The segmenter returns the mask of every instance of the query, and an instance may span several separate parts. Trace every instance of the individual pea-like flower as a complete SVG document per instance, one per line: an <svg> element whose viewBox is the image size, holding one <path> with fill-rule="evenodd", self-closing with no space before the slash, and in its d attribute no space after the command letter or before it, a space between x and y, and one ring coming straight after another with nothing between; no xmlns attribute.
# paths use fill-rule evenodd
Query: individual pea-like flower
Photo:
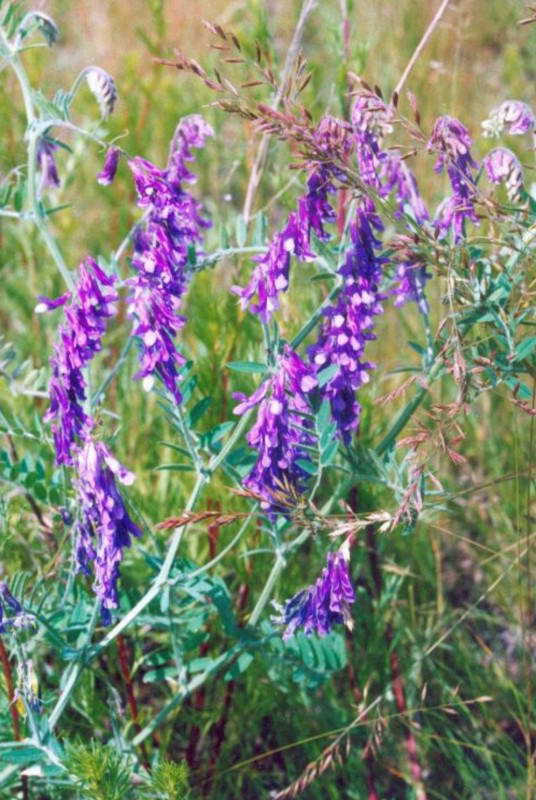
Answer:
<svg viewBox="0 0 536 800"><path fill-rule="evenodd" d="M401 156L388 151L381 164L381 171L382 183L380 194L385 197L394 192L397 203L397 209L394 216L399 219L405 215L409 216L420 226L429 221L429 214L421 194L414 174Z"/></svg>
<svg viewBox="0 0 536 800"><path fill-rule="evenodd" d="M117 89L113 78L103 69L97 66L88 66L83 72L88 86L98 103L103 118L106 118L112 114L117 101Z"/></svg>
<svg viewBox="0 0 536 800"><path fill-rule="evenodd" d="M393 131L394 108L386 105L381 98L371 92L364 91L357 96L352 110L351 117L355 137L356 155L360 175L364 183L380 191L381 186L381 179L380 170L382 162L388 157L382 146L384 137Z"/></svg>
<svg viewBox="0 0 536 800"><path fill-rule="evenodd" d="M91 561L93 566L95 592L101 603L101 614L105 625L111 621L111 610L118 607L117 583L124 549L130 545L132 536L141 536L141 531L131 519L120 492L117 487L116 480L127 486L134 482L136 476L127 470L111 453L103 442L96 441L88 434L84 442L77 450L75 466L77 475L75 481L79 506L79 514L76 530L77 537L76 560L79 570L87 575L91 574Z"/></svg>
<svg viewBox="0 0 536 800"><path fill-rule="evenodd" d="M536 118L531 108L527 103L517 100L507 100L497 107L491 110L487 119L482 122L483 135L490 138L499 136L505 131L511 135L522 135L534 130L536 123Z"/></svg>
<svg viewBox="0 0 536 800"><path fill-rule="evenodd" d="M524 183L522 166L513 152L506 148L498 147L489 152L484 158L483 163L487 175L490 181L495 184L505 184L508 197L512 202L519 200Z"/></svg>
<svg viewBox="0 0 536 800"><path fill-rule="evenodd" d="M395 284L392 291L395 297L395 306L401 306L411 301L415 301L419 309L426 316L429 312L429 308L425 293L425 285L429 276L426 271L426 266L422 254L416 246L415 240L407 235L401 234L394 237L389 244L392 251L391 260L396 265Z"/></svg>
<svg viewBox="0 0 536 800"><path fill-rule="evenodd" d="M279 306L279 294L288 289L291 261L293 256L300 261L313 261L316 256L312 249L312 233L322 242L330 238L324 226L336 220L336 214L329 201L329 195L335 192L330 167L322 163L313 163L310 169L306 183L306 192L299 198L296 210L290 213L283 228L274 234L265 253L252 259L257 264L246 287L233 286L231 291L240 298L240 304L243 309L247 308L267 323ZM326 129L319 126L316 135L319 146L326 146L329 137Z"/></svg>
<svg viewBox="0 0 536 800"><path fill-rule="evenodd" d="M245 486L262 499L261 506L272 514L288 512L279 496L290 494L298 495L304 491L310 476L299 464L299 460L307 458L306 447L314 445L314 437L305 414L312 413L306 396L318 385L313 371L289 346L285 346L278 363L276 372L264 382L249 398L236 392L235 397L241 401L234 409L235 414L241 415L258 406L256 422L246 437L249 445L257 451L258 456L255 464L244 482Z"/></svg>
<svg viewBox="0 0 536 800"><path fill-rule="evenodd" d="M329 401L333 418L337 425L338 434L345 443L349 443L352 433L359 426L360 408L355 395L358 388L369 380L368 371L376 365L362 359L367 341L375 338L372 329L375 316L382 312L382 302L384 298L379 289L385 259L378 256L376 249L379 244L373 231L381 229L381 222L375 213L372 201L363 197L356 211L356 215L350 229L351 242L339 272L342 282L341 291L335 302L324 310L324 320L316 343L308 348L309 359L317 374L335 364L339 369L319 390L322 396Z"/></svg>
<svg viewBox="0 0 536 800"><path fill-rule="evenodd" d="M25 611L18 600L14 597L6 583L2 581L0 584L0 634L5 632L9 629L22 629L34 626L36 622L34 615ZM9 610L10 614L9 618L3 614Z"/></svg>
<svg viewBox="0 0 536 800"><path fill-rule="evenodd" d="M106 153L103 168L97 176L97 181L102 185L110 185L114 180L117 170L121 153L120 147L110 146Z"/></svg>
<svg viewBox="0 0 536 800"><path fill-rule="evenodd" d="M37 164L40 175L40 182L38 192L40 197L46 188L57 188L61 185L54 154L58 146L50 139L45 136L39 138L37 146Z"/></svg>
<svg viewBox="0 0 536 800"><path fill-rule="evenodd" d="M336 624L345 624L351 631L353 624L350 607L355 601L355 594L350 580L348 560L344 552L328 553L326 566L314 584L302 590L285 602L280 614L274 621L284 626L283 640L287 640L301 629L309 637L314 631L320 636L328 635Z"/></svg>
<svg viewBox="0 0 536 800"><path fill-rule="evenodd" d="M101 341L109 318L115 314L118 296L114 288L115 277L106 275L92 258L88 258L80 265L79 276L74 295L67 293L53 301L41 296L35 310L40 313L64 306L64 322L60 327L51 362L52 372L49 388L50 405L44 419L51 422L57 464L73 464L72 449L77 437L82 439L93 422L83 407L87 392L83 369L101 349Z"/></svg>
<svg viewBox="0 0 536 800"><path fill-rule="evenodd" d="M465 237L465 224L468 220L478 225L478 219L474 208L476 192L473 170L478 166L472 157L470 150L472 142L468 129L458 120L449 116L443 116L436 120L427 149L438 154L434 169L439 173L446 169L454 193L444 200L436 212L435 225L439 233L444 235L451 229L454 233L455 242L459 242Z"/></svg>
<svg viewBox="0 0 536 800"><path fill-rule="evenodd" d="M183 182L192 183L195 179L185 165L192 157L191 148L203 146L206 137L212 134L212 129L196 114L182 120L174 135L167 167L162 170L139 156L128 162L135 180L139 206L147 211L145 225L136 233L132 266L136 274L129 279L128 316L134 320L133 335L139 337L141 345L140 357L141 368L135 377L142 380L144 389L150 391L158 375L178 404L182 398L178 385L180 369L185 360L175 347L174 338L186 321L178 312L190 275L189 267L201 254L202 230L211 224L200 216L201 204L181 186Z"/></svg>

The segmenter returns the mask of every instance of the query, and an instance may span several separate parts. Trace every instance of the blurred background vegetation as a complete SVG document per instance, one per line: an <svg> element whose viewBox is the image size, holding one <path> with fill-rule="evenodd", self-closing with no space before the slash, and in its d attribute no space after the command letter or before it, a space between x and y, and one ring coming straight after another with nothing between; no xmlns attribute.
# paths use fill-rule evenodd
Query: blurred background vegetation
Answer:
<svg viewBox="0 0 536 800"><path fill-rule="evenodd" d="M536 510L527 500L527 474L531 468L532 425L499 393L483 396L463 424L467 436L460 448L466 462L456 465L438 453L435 471L453 494L442 516L420 524L409 537L396 533L379 539L384 576L381 597L371 597L366 587L373 579L365 543L354 548L353 572L358 591L354 634L346 643L345 666L308 683L273 670L260 657L233 683L217 681L190 699L153 738L149 747L176 761L188 761L194 796L258 798L291 782L331 739L304 741L351 723L366 686L371 700L391 682L390 657L396 647L410 708L421 709L410 718L428 798L534 798L532 666L536 637L530 603L531 575L519 555ZM201 111L217 132L193 167L199 178L196 190L214 222L207 240L208 252L234 231L259 139L251 126L210 106L214 95L194 77L154 62L155 57L172 58L176 47L211 70L217 61L203 17L231 29L245 42L259 41L273 53L275 68L282 63L300 9L297 0L115 0L111 2L51 0L44 9L58 21L62 37L52 52L37 49L26 56L31 77L49 97L60 86L66 89L86 64L97 64L115 76L120 102L106 129L127 151L164 165L171 136L181 115ZM503 99L514 98L535 104L536 30L516 24L527 13L518 0L454 0L406 84L416 96L426 132L441 113L459 117L478 140L481 119ZM348 114L349 69L389 96L439 3L426 0L322 0L306 27L302 48L314 75L302 98L316 120L325 113ZM102 415L105 433L117 432L116 453L139 476L132 495L148 526L147 536L126 559L123 583L127 595L135 598L148 572L140 553L165 545L165 534L153 532L155 523L181 511L192 484L188 473L155 469L174 457L161 441L178 441L154 395L146 395L130 380L136 365L130 362L110 388L106 408L123 419ZM232 419L231 391L251 391L254 380L226 370L226 361L258 357L261 336L254 320L241 312L227 289L251 268L245 259L226 261L195 279L185 309L184 349L194 361L197 384L193 402L209 395L214 399L199 429ZM54 216L56 231L72 268L88 253L109 257L139 214L130 175L123 165L112 188L95 184L104 153L73 136L58 157L62 186L52 197L55 206L69 205ZM46 370L56 323L31 313L38 293L53 296L63 290L48 257L32 233L2 220L0 227L0 332L16 351L16 359ZM354 733L349 754L304 790L307 798L366 798L372 780L381 798L421 798L422 785L413 778L406 748L409 717L377 723L366 759L362 751L372 731L365 724ZM20 570L39 574L47 587L68 563L68 547L57 550L67 535L54 514L53 501L43 488L43 509L53 522L53 535L44 535L17 491L3 500L0 558L7 578ZM376 443L404 398L381 407L373 403L405 378L392 370L419 365L408 342L422 337L415 311L390 309L378 324L378 337L369 350L379 368L360 398L365 407L362 439ZM108 739L109 687L126 703L126 691L116 651L111 647L78 692L74 709L62 721L62 735ZM245 622L269 566L266 559L243 555L262 541L254 527L240 551L231 553L219 568ZM287 145L274 141L256 201L276 227L300 189L300 175L288 170ZM5 437L10 456L40 458L51 475L52 450L33 418L45 409L45 398L11 395L13 381L4 381L0 390L2 408L13 408L33 437ZM145 723L174 691L173 681L147 681L147 653L156 643L141 630L126 637L141 721ZM24 162L22 108L13 76L4 70L0 84L0 171ZM323 292L295 271L295 289L284 298L280 319L284 336L296 331ZM280 601L315 578L326 543L310 545L284 575L277 593ZM182 553L201 564L233 535L233 527L210 533L203 523L190 529ZM445 177L433 174L431 157L421 151L413 161L424 194L432 207L445 193ZM244 507L220 478L203 498L202 507L230 510ZM201 657L222 648L225 636L216 623L207 623L207 636L199 638ZM381 508L391 500L383 490L367 487L359 495L360 510ZM85 125L96 116L90 93L77 99L73 116ZM437 280L431 289L434 325L444 317L444 286ZM112 329L104 359L110 365L121 349L122 332ZM517 149L531 184L534 155ZM446 380L435 400L452 401L455 388ZM345 47L342 20L346 14L351 32ZM479 138L474 155L481 156L490 145ZM491 702L457 705L485 695ZM6 732L10 723L6 706L2 715ZM45 698L49 676L41 676Z"/></svg>

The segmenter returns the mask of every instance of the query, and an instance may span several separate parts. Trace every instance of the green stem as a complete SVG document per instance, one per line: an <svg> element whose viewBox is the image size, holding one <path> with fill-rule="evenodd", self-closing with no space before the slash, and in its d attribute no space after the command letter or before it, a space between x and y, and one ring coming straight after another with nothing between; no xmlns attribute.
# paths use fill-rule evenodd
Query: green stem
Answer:
<svg viewBox="0 0 536 800"><path fill-rule="evenodd" d="M337 297L340 292L342 287L342 283L337 283L337 285L333 287L323 302L316 310L291 342L290 346L294 351L298 347L313 329L321 318L326 307Z"/></svg>

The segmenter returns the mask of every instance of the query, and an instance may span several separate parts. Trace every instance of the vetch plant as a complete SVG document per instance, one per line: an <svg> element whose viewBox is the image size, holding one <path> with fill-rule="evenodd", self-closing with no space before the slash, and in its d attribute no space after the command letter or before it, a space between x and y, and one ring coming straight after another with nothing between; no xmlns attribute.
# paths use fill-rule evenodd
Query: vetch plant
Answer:
<svg viewBox="0 0 536 800"><path fill-rule="evenodd" d="M0 655L14 738L0 740L0 790L100 797L183 797L212 795L235 688L250 669L288 695L296 683L306 706L335 673L347 672L353 705L333 743L284 789L276 768L263 785L275 798L298 796L351 747L365 723L373 731L359 745L369 798L379 798L372 764L394 715L405 720L416 689L402 677L401 660L408 660L415 675L443 640L435 638L413 662L397 638L395 614L409 572L388 562L391 543L438 519L452 498L442 484L445 464L465 465L466 418L479 401L500 391L514 410L534 419L534 396L526 380L535 376L531 266L536 209L524 177L523 158L500 144L478 160L473 125L443 114L426 131L412 94L410 118L397 91L388 99L349 72L347 114L313 113L303 99L309 80L298 40L316 3L305 1L280 84L260 43L253 47L218 25L207 25L224 59L212 73L185 54L163 64L191 73L215 94L210 123L198 112L177 120L164 167L116 143L106 127L122 101L120 85L98 65L83 68L70 89L48 98L30 84L25 52L38 35L52 48L60 35L52 17L5 2L0 8L0 55L17 80L26 119L26 163L16 167L16 190L2 193L0 214L11 226L32 226L64 286L55 298L56 278L43 268L35 313L56 323L47 386L32 393L35 429L23 430L7 417L4 428L10 447L0 464L0 480L26 500L41 538L59 548L38 586L25 574L7 574L0 584ZM268 213L235 214L235 241L230 242L219 192L200 189L195 180L221 136L223 112L284 143L277 157L290 160L298 187ZM63 243L51 195L66 183L58 156L72 138L97 149L102 168L93 178L113 197L124 170L133 194L113 201L140 209L132 227L110 253L88 253L77 269ZM221 279L217 296L204 297L205 305L220 304L225 290L238 317L225 373L215 424L202 430L211 399L196 395L203 344L191 345L194 320L188 308L198 285L211 286L211 270ZM132 402L153 413L155 429L172 432L162 444L182 460L156 467L190 495L177 510L175 489L165 518L148 519L142 504L150 492L138 455L124 447L122 428ZM387 318L418 328L408 378L380 400L398 412L378 421L380 367L372 348L388 335ZM534 134L534 114L527 103L508 99L482 123L485 136ZM408 723L403 732L406 782L420 800L426 799L426 746ZM356 639L367 625L371 650L383 656L358 687L354 666ZM94 123L74 123L77 91L85 82L96 102ZM435 210L414 169L416 160L445 190ZM208 696L225 684L221 715L209 726L200 724ZM187 538L207 524L209 556L204 562ZM234 597L226 564L232 554L245 575ZM182 706L200 714L184 733L176 713ZM73 719L95 738L87 744L72 736ZM254 212L256 178L249 187L245 206ZM14 439L33 443L20 459ZM128 401L115 392L120 379L128 385ZM232 77L234 68L253 72L239 83ZM488 702L485 695L459 704ZM211 754L200 769L203 747ZM399 340L395 354L406 364Z"/></svg>

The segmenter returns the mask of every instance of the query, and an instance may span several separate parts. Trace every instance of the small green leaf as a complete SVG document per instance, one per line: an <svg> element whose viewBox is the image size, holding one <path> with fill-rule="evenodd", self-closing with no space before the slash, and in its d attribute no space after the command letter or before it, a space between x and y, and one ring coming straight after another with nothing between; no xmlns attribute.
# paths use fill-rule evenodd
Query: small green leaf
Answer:
<svg viewBox="0 0 536 800"><path fill-rule="evenodd" d="M315 464L308 460L304 459L297 459L296 463L300 468L306 472L311 475L317 475L317 468Z"/></svg>
<svg viewBox="0 0 536 800"><path fill-rule="evenodd" d="M238 247L241 248L245 246L247 235L247 225L245 220L242 215L238 215L236 219L235 234L236 232L236 239Z"/></svg>
<svg viewBox="0 0 536 800"><path fill-rule="evenodd" d="M249 361L230 361L232 362L227 362L226 366L230 369L235 371L249 373L265 373L267 369L266 365L259 362Z"/></svg>
<svg viewBox="0 0 536 800"><path fill-rule="evenodd" d="M155 471L194 471L194 469L191 465L179 464L163 464L155 468Z"/></svg>
<svg viewBox="0 0 536 800"><path fill-rule="evenodd" d="M339 371L339 364L332 364L319 372L317 375L318 385L321 388L331 380Z"/></svg>

